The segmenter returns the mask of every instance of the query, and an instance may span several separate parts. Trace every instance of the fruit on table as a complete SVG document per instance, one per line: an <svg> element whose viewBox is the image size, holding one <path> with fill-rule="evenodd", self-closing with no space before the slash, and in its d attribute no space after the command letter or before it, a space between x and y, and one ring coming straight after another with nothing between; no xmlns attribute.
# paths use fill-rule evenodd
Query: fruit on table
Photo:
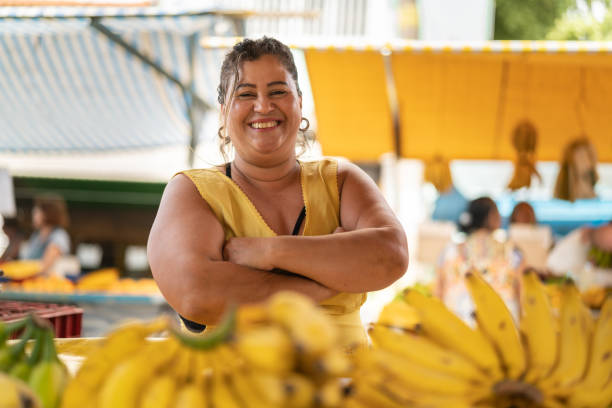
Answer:
<svg viewBox="0 0 612 408"><path fill-rule="evenodd" d="M100 291L105 291L116 282L119 280L119 271L115 268L106 268L93 271L88 273L79 278L76 286L77 290L86 292L91 291L95 292Z"/></svg>
<svg viewBox="0 0 612 408"><path fill-rule="evenodd" d="M351 394L344 407L498 407L503 408L552 407L607 408L612 402L612 296L607 296L596 321L581 300L580 294L571 280L558 284L560 308L558 313L552 308L546 289L534 271L528 270L521 277L521 321L516 325L501 299L475 270L466 275L466 284L474 300L477 328L473 329L461 322L437 300L408 289L403 300L416 307L421 317L421 330L409 331L377 323L370 329L374 348L357 353Z"/></svg>
<svg viewBox="0 0 612 408"><path fill-rule="evenodd" d="M0 264L0 270L4 270L4 277L15 280L20 280L30 278L40 273L41 271L41 261L37 260L17 260L15 261L11 261Z"/></svg>
<svg viewBox="0 0 612 408"><path fill-rule="evenodd" d="M58 358L54 343L53 328L45 321L33 315L16 322L6 323L0 322L0 391L0 407L28 407L57 408L68 379L68 372L64 365ZM19 340L9 345L6 340L13 332L24 329ZM26 351L27 342L33 342L33 346ZM20 401L16 405L15 401Z"/></svg>
<svg viewBox="0 0 612 408"><path fill-rule="evenodd" d="M235 310L230 309L216 327L199 336L189 335L163 318L147 324L135 322L121 327L109 335L94 351L90 352L72 381L68 385L62 401L62 408L91 407L103 408L140 407L196 407L213 406L217 408L262 407L340 407L345 395L341 378L350 375L351 361L339 344L337 329L329 318L308 298L296 293L282 292L274 295L264 304L243 306ZM154 340L146 337L160 331L167 332L167 337Z"/></svg>

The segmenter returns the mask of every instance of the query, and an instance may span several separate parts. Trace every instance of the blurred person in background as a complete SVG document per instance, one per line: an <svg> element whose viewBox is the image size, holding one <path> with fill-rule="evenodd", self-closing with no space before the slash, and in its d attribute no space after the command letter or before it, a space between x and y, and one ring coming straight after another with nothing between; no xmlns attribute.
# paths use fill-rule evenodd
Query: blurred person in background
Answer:
<svg viewBox="0 0 612 408"><path fill-rule="evenodd" d="M522 264L522 257L520 252L511 241L501 238L494 232L501 227L501 217L494 201L488 197L481 197L469 202L467 209L460 217L459 228L465 235L465 239L461 242L448 245L440 257L437 278L436 293L447 306L466 322L472 322L472 312L474 308L464 280L465 273L476 268L501 296L515 317L518 317L518 293L517 276Z"/></svg>
<svg viewBox="0 0 612 408"><path fill-rule="evenodd" d="M18 218L4 218L2 229L8 240L8 244L4 251L0 257L0 263L11 261L18 259L20 248L25 239L25 234L19 223Z"/></svg>
<svg viewBox="0 0 612 408"><path fill-rule="evenodd" d="M235 151L234 159L220 166L181 172L172 178L165 189L149 238L147 251L152 273L168 303L181 315L187 328L193 331L202 331L206 325L217 323L227 304L259 303L280 290L293 290L310 296L341 328L342 341L347 348L366 346L367 338L360 319L360 308L366 298L366 292L384 288L403 275L408 263L407 239L402 227L371 178L355 165L326 158L319 161L305 162L297 160L296 147L302 147L308 121L302 117L302 103L296 68L289 48L275 39L263 37L257 40L246 39L234 46L224 59L217 99L221 105L221 126L218 132L222 151L231 144Z"/></svg>
<svg viewBox="0 0 612 408"><path fill-rule="evenodd" d="M64 200L61 196L53 195L40 196L35 198L32 210L32 224L34 231L27 242L25 242L20 253L20 259L40 259L42 263L41 268L41 273L48 273L55 262L61 257L70 253L71 244L69 235L66 230L69 220L66 204Z"/></svg>
<svg viewBox="0 0 612 408"><path fill-rule="evenodd" d="M523 224L536 225L537 221L534 209L528 202L522 201L515 205L509 219L509 224Z"/></svg>

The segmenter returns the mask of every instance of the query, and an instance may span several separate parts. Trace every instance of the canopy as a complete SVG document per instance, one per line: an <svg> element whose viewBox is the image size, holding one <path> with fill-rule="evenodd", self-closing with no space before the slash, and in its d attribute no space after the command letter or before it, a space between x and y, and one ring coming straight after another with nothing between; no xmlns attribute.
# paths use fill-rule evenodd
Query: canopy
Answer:
<svg viewBox="0 0 612 408"><path fill-rule="evenodd" d="M222 50L203 50L197 45L201 34L212 32L218 17L241 18L239 14L219 9L167 9L159 7L0 7L0 151L33 152L95 151L177 145L195 145L198 125L203 111L216 104L216 87Z"/></svg>
<svg viewBox="0 0 612 408"><path fill-rule="evenodd" d="M401 41L373 44L349 39L342 42L318 41L288 41L293 47L304 49L315 105L318 135L324 154L345 156L354 160L378 160L382 153L394 151L401 157L427 159L437 154L453 159L516 159L516 153L512 145L512 129L522 120L531 120L538 133L536 153L538 160L559 160L565 143L583 134L590 138L597 150L599 161L612 162L612 126L608 118L612 101L612 42L443 42ZM205 38L204 47L211 48L230 45L236 40Z"/></svg>

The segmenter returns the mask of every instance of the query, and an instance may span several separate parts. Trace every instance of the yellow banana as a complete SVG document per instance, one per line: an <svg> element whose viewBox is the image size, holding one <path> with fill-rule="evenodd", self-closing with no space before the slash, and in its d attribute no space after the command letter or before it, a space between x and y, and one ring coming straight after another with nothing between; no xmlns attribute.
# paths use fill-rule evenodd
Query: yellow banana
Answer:
<svg viewBox="0 0 612 408"><path fill-rule="evenodd" d="M349 376L352 365L350 358L344 350L338 347L334 347L318 355L300 355L298 361L299 369L316 379L320 378Z"/></svg>
<svg viewBox="0 0 612 408"><path fill-rule="evenodd" d="M292 368L294 364L294 348L291 340L286 331L275 325L273 326L264 326L252 329L239 335L236 341L236 348L242 357L251 365L256 368L275 374L283 374L289 372Z"/></svg>
<svg viewBox="0 0 612 408"><path fill-rule="evenodd" d="M366 377L359 377L362 379L354 384L352 394L348 401L355 401L360 405L364 407L391 408L399 408L406 407L405 401L398 401L395 395L380 389L377 384L366 380Z"/></svg>
<svg viewBox="0 0 612 408"><path fill-rule="evenodd" d="M203 388L193 383L189 383L180 388L177 393L172 408L205 408L209 405Z"/></svg>
<svg viewBox="0 0 612 408"><path fill-rule="evenodd" d="M163 375L153 379L152 381L145 385L139 406L141 408L170 408L172 402L177 388L175 379L168 375Z"/></svg>
<svg viewBox="0 0 612 408"><path fill-rule="evenodd" d="M151 334L166 329L168 322L166 318L159 318L145 325L139 322L125 324L108 335L106 339L88 354L76 375L67 385L62 401L62 408L86 408L94 405L93 395L97 393L103 382L113 368L121 361L139 351L144 347L146 337Z"/></svg>
<svg viewBox="0 0 612 408"><path fill-rule="evenodd" d="M439 372L469 380L480 382L490 382L481 370L470 361L455 352L442 348L427 338L411 333L400 333L389 328L376 324L368 331L374 345L422 366Z"/></svg>
<svg viewBox="0 0 612 408"><path fill-rule="evenodd" d="M25 383L4 373L0 372L0 407L5 408L41 408L41 403L39 399Z"/></svg>
<svg viewBox="0 0 612 408"><path fill-rule="evenodd" d="M540 383L543 388L548 389L557 389L564 388L574 383L582 378L586 370L589 349L590 337L587 332L589 324L578 289L572 283L567 283L563 285L562 294L561 316L560 320L561 330L558 354L557 363L549 377L543 379Z"/></svg>
<svg viewBox="0 0 612 408"><path fill-rule="evenodd" d="M379 324L411 331L419 331L421 324L421 318L417 310L412 306L400 299L397 299L384 306L379 315L377 322Z"/></svg>
<svg viewBox="0 0 612 408"><path fill-rule="evenodd" d="M332 347L336 344L338 337L338 330L331 320L320 310L319 310L311 299L303 295L293 292L281 291L272 296L268 302L268 312L271 320L280 324L288 329L293 340L301 352L316 354L320 353Z"/></svg>
<svg viewBox="0 0 612 408"><path fill-rule="evenodd" d="M243 404L241 399L237 399L236 394L230 388L226 375L219 373L212 376L211 395L212 406L216 408L241 408Z"/></svg>
<svg viewBox="0 0 612 408"><path fill-rule="evenodd" d="M407 289L404 293L404 300L418 310L421 316L421 324L425 335L444 347L457 352L472 361L479 367L484 370L492 381L502 377L499 360L493 347L480 331L471 328L449 310L437 299L423 295L415 290Z"/></svg>
<svg viewBox="0 0 612 408"><path fill-rule="evenodd" d="M167 340L148 343L143 350L131 358L120 363L114 368L102 386L97 397L98 408L132 408L137 406L138 398L144 386L156 373L159 369L172 360L179 346L177 339L169 338Z"/></svg>
<svg viewBox="0 0 612 408"><path fill-rule="evenodd" d="M600 311L592 339L590 354L588 359L587 370L585 377L577 386L577 388L588 389L602 389L607 380L612 373L612 296L610 296L604 302Z"/></svg>
<svg viewBox="0 0 612 408"><path fill-rule="evenodd" d="M534 270L529 269L522 276L521 311L520 328L526 343L525 350L528 356L529 366L524 380L532 383L548 375L555 363L557 354L558 340L556 329L557 324L543 284Z"/></svg>
<svg viewBox="0 0 612 408"><path fill-rule="evenodd" d="M567 401L567 406L574 408L608 408L612 403L612 380L609 379L603 388L593 389L583 388L572 394Z"/></svg>
<svg viewBox="0 0 612 408"><path fill-rule="evenodd" d="M242 402L244 407L249 408L269 408L279 406L281 406L272 404L261 396L249 377L243 370L235 370L229 378L230 387L238 399L239 398Z"/></svg>
<svg viewBox="0 0 612 408"><path fill-rule="evenodd" d="M509 378L518 379L524 372L526 368L526 358L520 336L511 314L502 299L495 291L482 277L477 271L467 272L465 282L469 290L476 309L476 318L478 325L491 340L499 353Z"/></svg>
<svg viewBox="0 0 612 408"><path fill-rule="evenodd" d="M283 382L287 391L287 395L286 406L294 408L307 408L313 406L315 398L315 387L312 381L304 376L296 373L292 373L284 378ZM326 406L321 403L319 406Z"/></svg>
<svg viewBox="0 0 612 408"><path fill-rule="evenodd" d="M194 375L195 354L196 352L187 347L183 346L179 347L172 361L168 370L167 370L169 374L179 386L190 381Z"/></svg>
<svg viewBox="0 0 612 408"><path fill-rule="evenodd" d="M489 391L481 385L462 379L444 374L416 364L400 356L391 353L382 349L373 349L365 352L359 353L355 357L358 363L363 367L369 367L373 370L382 370L387 372L392 376L403 382L407 388L412 389L418 392L434 392L440 395L445 395L464 396L480 394L482 390Z"/></svg>
<svg viewBox="0 0 612 408"><path fill-rule="evenodd" d="M344 391L342 385L338 379L330 379L323 383L319 388L316 393L316 398L317 406L324 407L339 407L342 405L344 398ZM304 406L310 406L309 404Z"/></svg>

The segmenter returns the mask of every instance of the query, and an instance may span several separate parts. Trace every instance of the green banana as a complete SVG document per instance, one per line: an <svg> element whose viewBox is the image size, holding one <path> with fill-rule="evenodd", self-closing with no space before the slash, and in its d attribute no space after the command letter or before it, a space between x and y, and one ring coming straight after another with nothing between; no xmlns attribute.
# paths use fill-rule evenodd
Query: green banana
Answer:
<svg viewBox="0 0 612 408"><path fill-rule="evenodd" d="M28 356L24 354L20 360L13 366L9 372L11 376L21 379L23 381L27 382L29 378L33 368L39 361L44 341L44 330L37 328L33 337L34 339L34 344L32 350Z"/></svg>
<svg viewBox="0 0 612 408"><path fill-rule="evenodd" d="M15 364L19 362L24 357L25 348L27 343L34 333L35 327L29 320L26 324L24 333L18 342L4 349L0 350L0 371L9 372Z"/></svg>
<svg viewBox="0 0 612 408"><path fill-rule="evenodd" d="M0 321L0 350L6 346L6 342L12 333L23 328L30 320L29 318L25 318L18 321L8 323Z"/></svg>
<svg viewBox="0 0 612 408"><path fill-rule="evenodd" d="M39 396L43 408L55 408L59 406L63 391L67 384L69 378L67 369L58 358L55 348L53 332L50 328L45 328L43 338L42 354L41 359L32 370L29 380L29 384L33 391Z"/></svg>

